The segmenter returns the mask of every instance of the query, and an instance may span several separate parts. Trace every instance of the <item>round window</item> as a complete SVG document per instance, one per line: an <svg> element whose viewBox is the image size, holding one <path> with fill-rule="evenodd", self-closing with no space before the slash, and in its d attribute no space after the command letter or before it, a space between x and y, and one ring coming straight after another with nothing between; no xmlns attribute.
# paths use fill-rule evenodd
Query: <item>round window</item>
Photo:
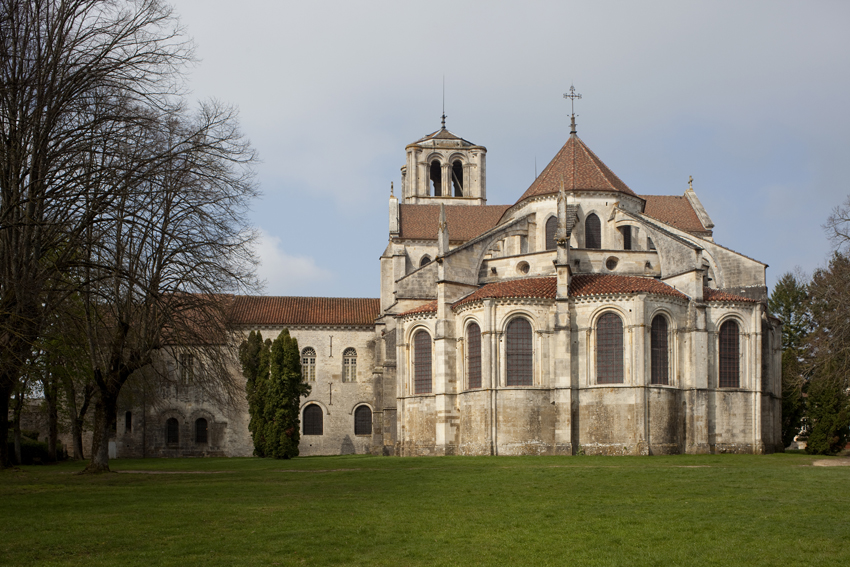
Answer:
<svg viewBox="0 0 850 567"><path fill-rule="evenodd" d="M618 264L618 259L615 257L609 257L606 261L606 268L610 271L611 271L615 270Z"/></svg>
<svg viewBox="0 0 850 567"><path fill-rule="evenodd" d="M523 261L518 264L517 265L517 271L522 274L528 274L530 270L530 267L528 262Z"/></svg>

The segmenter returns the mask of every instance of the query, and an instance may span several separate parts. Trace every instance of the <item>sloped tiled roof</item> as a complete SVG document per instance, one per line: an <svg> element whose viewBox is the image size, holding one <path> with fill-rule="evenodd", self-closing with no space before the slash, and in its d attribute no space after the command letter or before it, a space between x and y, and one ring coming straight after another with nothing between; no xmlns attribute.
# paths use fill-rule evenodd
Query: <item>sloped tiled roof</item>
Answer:
<svg viewBox="0 0 850 567"><path fill-rule="evenodd" d="M670 286L653 278L599 274L585 274L575 276L571 279L569 295L575 297L598 295L645 293L675 297L688 300L687 296ZM456 302L453 307L456 308L468 303L487 298L555 298L557 281L556 277L543 277L499 282L485 285L473 293Z"/></svg>
<svg viewBox="0 0 850 567"><path fill-rule="evenodd" d="M446 220L451 241L467 241L491 229L497 224L509 205L476 206L468 205L446 205ZM399 206L400 238L407 239L436 240L438 231L440 206L435 205L403 204Z"/></svg>
<svg viewBox="0 0 850 567"><path fill-rule="evenodd" d="M556 292L556 277L543 277L541 278L530 278L486 284L476 291L455 303L452 308L456 308L468 303L487 298L555 298Z"/></svg>
<svg viewBox="0 0 850 567"><path fill-rule="evenodd" d="M703 297L704 301L729 302L736 302L759 303L756 300L711 288L705 287L703 291Z"/></svg>
<svg viewBox="0 0 850 567"><path fill-rule="evenodd" d="M576 136L571 136L560 150L517 202L536 196L559 193L562 177L566 191L612 191L635 196L637 195L615 174Z"/></svg>
<svg viewBox="0 0 850 567"><path fill-rule="evenodd" d="M635 293L646 293L676 297L688 300L688 297L671 286L653 278L633 276L622 276L603 274L584 274L575 276L571 279L570 290L570 296L582 296Z"/></svg>
<svg viewBox="0 0 850 567"><path fill-rule="evenodd" d="M414 144L419 144L431 140L453 140L462 142L461 146L474 146L475 144L458 136L445 128L441 128L440 130L433 132L414 142Z"/></svg>
<svg viewBox="0 0 850 567"><path fill-rule="evenodd" d="M424 304L404 312L398 316L403 316L421 313L437 313L437 300L432 301Z"/></svg>
<svg viewBox="0 0 850 567"><path fill-rule="evenodd" d="M706 232L710 231L700 221L689 200L684 196L648 195L640 195L646 202L644 214L680 230L688 232Z"/></svg>
<svg viewBox="0 0 850 567"><path fill-rule="evenodd" d="M380 314L380 300L376 298L343 298L297 297L241 296L235 296L233 308L234 322L241 325L371 325Z"/></svg>

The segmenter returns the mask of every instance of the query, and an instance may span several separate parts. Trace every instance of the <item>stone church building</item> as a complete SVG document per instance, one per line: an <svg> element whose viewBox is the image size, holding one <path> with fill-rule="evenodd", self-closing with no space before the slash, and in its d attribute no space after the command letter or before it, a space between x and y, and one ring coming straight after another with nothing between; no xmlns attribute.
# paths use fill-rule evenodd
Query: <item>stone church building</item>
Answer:
<svg viewBox="0 0 850 567"><path fill-rule="evenodd" d="M486 204L486 149L446 130L444 117L442 128L408 145L400 185L389 196L388 244L380 257L380 298L235 297L235 316L242 331L258 330L272 339L285 327L299 341L303 372L313 391L302 403L300 454L468 455L621 454L633 455L722 452L761 453L782 450L780 431L780 322L767 312L766 264L713 242L713 223L690 184L683 195L638 195L577 136L574 117L568 140L541 173L513 204ZM219 408L180 383L193 361L188 357L175 366L175 387L159 406L119 414L115 443L116 456L252 455L246 407Z"/></svg>

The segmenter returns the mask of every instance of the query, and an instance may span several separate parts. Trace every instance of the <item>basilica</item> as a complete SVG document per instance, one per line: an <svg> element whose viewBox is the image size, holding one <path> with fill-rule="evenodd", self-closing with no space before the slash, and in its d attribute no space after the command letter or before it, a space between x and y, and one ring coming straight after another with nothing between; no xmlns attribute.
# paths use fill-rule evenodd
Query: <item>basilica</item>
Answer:
<svg viewBox="0 0 850 567"><path fill-rule="evenodd" d="M574 116L567 141L537 178L510 204L487 204L486 148L442 128L407 145L399 184L391 189L388 205L388 243L380 258L380 298L234 297L234 318L239 332L257 331L272 339L285 327L299 341L303 374L313 390L302 402L300 455L363 453L390 455L639 455L724 452L761 453L781 451L781 322L767 311L766 265L713 241L713 222L691 186L676 196L635 194L578 136ZM128 410L116 428L113 456L252 455L246 407L218 407L184 386L155 407ZM174 371L186 374L186 359Z"/></svg>

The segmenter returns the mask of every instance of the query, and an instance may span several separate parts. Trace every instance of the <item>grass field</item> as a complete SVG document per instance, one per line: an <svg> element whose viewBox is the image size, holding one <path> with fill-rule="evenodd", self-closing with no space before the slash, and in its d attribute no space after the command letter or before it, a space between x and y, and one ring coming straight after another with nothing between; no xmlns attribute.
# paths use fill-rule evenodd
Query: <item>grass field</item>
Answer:
<svg viewBox="0 0 850 567"><path fill-rule="evenodd" d="M228 459L116 460L110 466L123 474L79 476L79 462L0 471L0 564L5 565L670 565L850 565L850 467L812 467L812 456L782 454L766 456L717 455L662 457L528 457L389 458L360 456L299 458L292 461Z"/></svg>

